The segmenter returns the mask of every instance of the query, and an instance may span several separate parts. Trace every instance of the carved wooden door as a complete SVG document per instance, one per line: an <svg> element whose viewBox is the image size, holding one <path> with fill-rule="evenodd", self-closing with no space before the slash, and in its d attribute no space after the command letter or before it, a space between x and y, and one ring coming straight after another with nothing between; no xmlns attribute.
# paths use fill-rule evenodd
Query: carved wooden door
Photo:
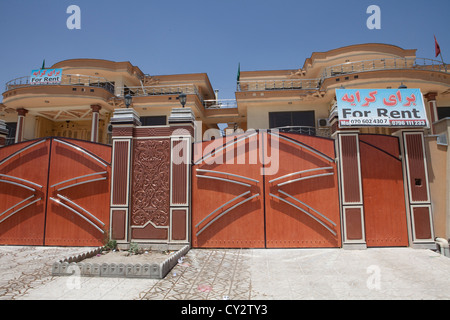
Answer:
<svg viewBox="0 0 450 320"><path fill-rule="evenodd" d="M136 139L134 142L133 169L132 176L132 190L133 194L131 208L131 219L130 223L131 235L131 241L142 242L150 242L167 241L169 237L170 211L170 162L171 157L170 138L158 138L154 139Z"/></svg>

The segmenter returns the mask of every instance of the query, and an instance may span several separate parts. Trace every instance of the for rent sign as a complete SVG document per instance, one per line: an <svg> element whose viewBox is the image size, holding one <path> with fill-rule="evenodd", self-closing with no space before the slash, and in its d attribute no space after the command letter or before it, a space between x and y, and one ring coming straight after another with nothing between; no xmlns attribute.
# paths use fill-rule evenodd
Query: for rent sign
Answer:
<svg viewBox="0 0 450 320"><path fill-rule="evenodd" d="M35 70L32 70L30 80L30 84L34 85L37 84L59 84L61 81L62 73L62 69L39 69Z"/></svg>
<svg viewBox="0 0 450 320"><path fill-rule="evenodd" d="M428 122L424 105L423 97L419 89L336 89L336 95L338 111L339 127L357 127L370 126L393 127L428 127Z"/></svg>

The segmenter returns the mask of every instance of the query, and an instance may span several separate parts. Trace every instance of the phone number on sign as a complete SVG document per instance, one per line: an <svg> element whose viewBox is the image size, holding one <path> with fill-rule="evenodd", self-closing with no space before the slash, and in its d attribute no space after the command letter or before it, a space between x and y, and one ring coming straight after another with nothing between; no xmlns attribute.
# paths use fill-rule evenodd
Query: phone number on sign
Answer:
<svg viewBox="0 0 450 320"><path fill-rule="evenodd" d="M348 125L346 126L363 125L372 125L376 126L376 125L399 126L426 126L426 120L392 120L385 118L354 118L352 119L344 120L340 120L340 125L343 126Z"/></svg>

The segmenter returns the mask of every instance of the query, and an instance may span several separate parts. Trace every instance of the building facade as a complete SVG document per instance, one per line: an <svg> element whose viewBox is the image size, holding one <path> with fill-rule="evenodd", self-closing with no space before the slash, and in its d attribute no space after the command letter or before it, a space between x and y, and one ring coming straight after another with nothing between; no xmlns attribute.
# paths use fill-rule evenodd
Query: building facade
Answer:
<svg viewBox="0 0 450 320"><path fill-rule="evenodd" d="M429 127L420 129L425 158L426 184L430 194L424 203L412 199L406 206L409 217L423 214L416 206L422 203L431 209L423 215L430 214L430 222L433 232L430 237L450 238L450 181L447 176L450 169L448 146L450 130L450 75L446 65L431 59L416 57L416 51L385 44L361 44L331 50L326 52L313 52L299 68L284 70L252 71L241 71L236 85L235 100L221 100L211 84L207 74L148 75L128 62L117 62L94 59L74 59L58 62L48 69L62 70L61 78L55 83L33 83L31 77L27 76L9 81L6 85L0 110L0 118L5 124L0 132L3 136L5 145L23 142L50 136L76 139L112 145L114 141L113 126L111 122L115 110L132 108L138 116L141 126L168 126L172 109L180 106L180 94L186 94L186 103L182 106L192 110L192 117L197 121L193 141L210 140L212 136L219 138L218 130L207 130L223 128L226 135L251 130L277 129L284 133L327 138L336 141L341 147L349 134L393 136L399 138L401 151L398 157L402 162L404 170L409 170L407 159L401 157L408 145L408 128L397 128L389 126L370 126L348 129L339 128L336 113L337 102L336 89L389 89L412 88L420 89L423 95ZM349 228L354 207L348 208L340 204L341 219L348 219L348 223L343 223L342 230ZM408 233L414 233L414 218L408 218ZM343 185L335 191L342 195L346 192ZM361 141L369 143L371 137L365 136ZM126 97L131 97L131 103L127 105ZM344 150L339 146L337 154L341 154ZM404 171L403 175L408 177L409 171ZM352 152L360 153L359 147ZM410 246L414 236L410 235ZM422 183L420 178L415 183Z"/></svg>

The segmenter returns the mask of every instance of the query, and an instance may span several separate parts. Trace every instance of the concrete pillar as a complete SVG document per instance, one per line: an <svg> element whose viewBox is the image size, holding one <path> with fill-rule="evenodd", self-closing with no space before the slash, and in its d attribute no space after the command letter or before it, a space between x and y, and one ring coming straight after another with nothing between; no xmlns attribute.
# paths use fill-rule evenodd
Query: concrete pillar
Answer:
<svg viewBox="0 0 450 320"><path fill-rule="evenodd" d="M171 129L171 174L170 179L171 183L170 194L170 233L169 242L172 246L177 245L189 245L191 242L190 228L191 214L191 156L192 145L195 135L195 116L190 108L173 108L169 117L168 122Z"/></svg>
<svg viewBox="0 0 450 320"><path fill-rule="evenodd" d="M139 116L132 107L127 109L116 109L111 120L112 128L112 167L111 190L110 215L110 235L111 239L116 240L119 245L124 244L128 245L130 240L130 230L129 225L131 205L131 186L133 147L133 129L141 124Z"/></svg>
<svg viewBox="0 0 450 320"><path fill-rule="evenodd" d="M436 99L437 93L435 92L430 92L426 94L423 96L427 99L429 107L430 112L431 132L433 134L437 133L436 132L434 123L438 121L439 120L438 117Z"/></svg>
<svg viewBox="0 0 450 320"><path fill-rule="evenodd" d="M99 142L99 111L101 110L101 106L97 105L91 105L92 113L91 135L91 142Z"/></svg>
<svg viewBox="0 0 450 320"><path fill-rule="evenodd" d="M29 111L23 108L20 108L16 110L18 114L18 118L16 130L15 143L18 143L23 141L24 130L25 116L28 112Z"/></svg>

